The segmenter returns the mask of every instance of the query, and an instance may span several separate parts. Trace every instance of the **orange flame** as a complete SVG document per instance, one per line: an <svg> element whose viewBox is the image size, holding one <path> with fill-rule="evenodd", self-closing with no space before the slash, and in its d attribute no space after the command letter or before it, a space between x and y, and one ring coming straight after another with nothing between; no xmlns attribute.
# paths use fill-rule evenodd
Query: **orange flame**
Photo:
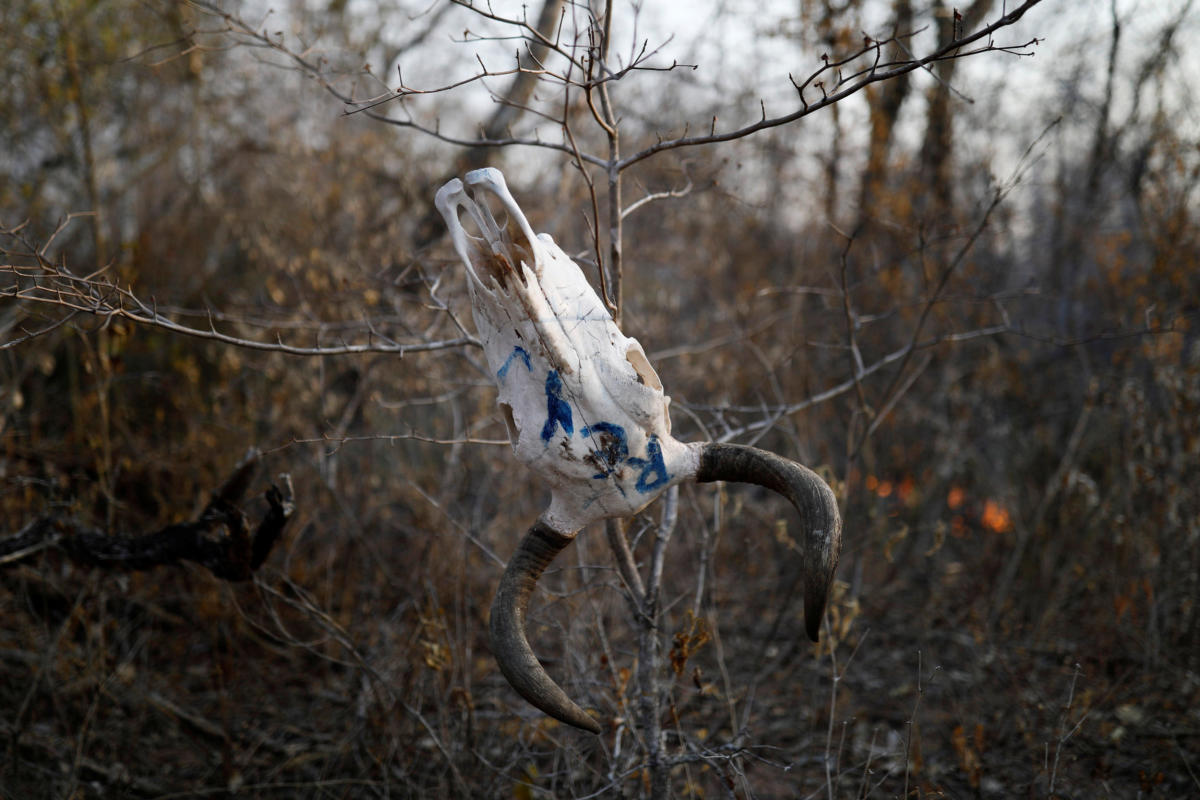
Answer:
<svg viewBox="0 0 1200 800"><path fill-rule="evenodd" d="M1002 506L993 500L988 499L985 504L981 519L982 524L989 530L995 533L1003 533L1012 529L1012 521L1009 512Z"/></svg>
<svg viewBox="0 0 1200 800"><path fill-rule="evenodd" d="M947 496L947 506L952 509L956 509L961 507L965 499L965 491L960 487L951 487Z"/></svg>

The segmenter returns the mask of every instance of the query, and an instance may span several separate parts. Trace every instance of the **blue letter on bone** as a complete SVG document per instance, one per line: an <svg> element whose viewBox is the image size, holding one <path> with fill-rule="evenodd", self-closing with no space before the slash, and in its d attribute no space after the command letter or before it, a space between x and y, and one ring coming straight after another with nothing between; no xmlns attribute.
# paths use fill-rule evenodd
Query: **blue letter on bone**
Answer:
<svg viewBox="0 0 1200 800"><path fill-rule="evenodd" d="M514 359L520 358L523 362L527 370L531 370L530 358L528 352L519 346L516 346L505 362L497 372L497 376L500 380L504 380Z"/></svg>
<svg viewBox="0 0 1200 800"><path fill-rule="evenodd" d="M556 370L551 370L546 377L545 389L547 404L547 418L541 433L542 440L548 443L554 434L556 426L560 425L568 436L573 435L573 424L571 411L569 406L562 396L563 384Z"/></svg>
<svg viewBox="0 0 1200 800"><path fill-rule="evenodd" d="M644 493L659 488L668 482L669 476L666 470L661 447L656 436L652 434L649 438L647 445L647 459L629 457L628 462L642 469L635 486L638 491Z"/></svg>

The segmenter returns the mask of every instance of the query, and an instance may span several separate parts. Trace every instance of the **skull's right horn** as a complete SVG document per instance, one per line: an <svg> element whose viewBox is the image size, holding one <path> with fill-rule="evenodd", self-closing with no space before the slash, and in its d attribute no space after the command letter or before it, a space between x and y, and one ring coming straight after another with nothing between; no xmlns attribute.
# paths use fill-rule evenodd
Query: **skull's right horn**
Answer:
<svg viewBox="0 0 1200 800"><path fill-rule="evenodd" d="M719 443L701 445L697 482L727 481L754 484L778 493L789 500L801 517L802 533L798 540L803 560L802 574L805 585L805 618L807 635L817 642L827 596L840 553L842 526L836 498L829 486L813 471L797 463L770 452L743 445Z"/></svg>

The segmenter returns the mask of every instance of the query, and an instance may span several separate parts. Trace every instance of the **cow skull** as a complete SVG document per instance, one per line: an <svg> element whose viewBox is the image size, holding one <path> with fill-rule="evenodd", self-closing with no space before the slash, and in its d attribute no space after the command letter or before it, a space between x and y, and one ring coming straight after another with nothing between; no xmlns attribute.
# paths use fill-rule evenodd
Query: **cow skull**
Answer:
<svg viewBox="0 0 1200 800"><path fill-rule="evenodd" d="M841 523L834 494L815 472L767 451L735 444L681 443L670 435L669 399L639 342L622 334L579 268L547 234L535 235L497 169L486 167L450 181L437 192L435 203L446 222L456 252L468 271L473 314L516 457L551 484L551 504L530 530L507 565L491 609L490 644L503 674L524 698L553 717L597 734L602 730L597 721L569 699L549 677L532 652L524 630L526 609L538 577L584 526L603 519L634 515L671 486L686 480L747 482L771 489L793 502L807 531L802 540L806 626L809 637L816 641L828 589L840 552ZM505 212L500 225L483 195L490 194ZM466 211L480 235L466 233L459 212Z"/></svg>

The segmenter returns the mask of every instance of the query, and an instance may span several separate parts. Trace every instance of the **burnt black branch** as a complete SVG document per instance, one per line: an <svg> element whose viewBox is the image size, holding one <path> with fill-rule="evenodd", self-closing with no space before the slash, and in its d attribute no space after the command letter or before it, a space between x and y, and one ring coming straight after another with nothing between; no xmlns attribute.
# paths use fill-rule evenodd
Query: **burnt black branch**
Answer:
<svg viewBox="0 0 1200 800"><path fill-rule="evenodd" d="M0 568L22 562L46 550L55 549L79 565L108 569L144 570L189 561L199 564L224 581L246 581L263 564L294 513L295 508L290 476L285 473L264 493L269 508L252 532L240 504L249 488L262 456L257 450L251 450L216 491L205 508L194 520L169 525L157 531L140 535L111 534L77 519L60 515L47 515L37 518L16 534L0 540Z"/></svg>

